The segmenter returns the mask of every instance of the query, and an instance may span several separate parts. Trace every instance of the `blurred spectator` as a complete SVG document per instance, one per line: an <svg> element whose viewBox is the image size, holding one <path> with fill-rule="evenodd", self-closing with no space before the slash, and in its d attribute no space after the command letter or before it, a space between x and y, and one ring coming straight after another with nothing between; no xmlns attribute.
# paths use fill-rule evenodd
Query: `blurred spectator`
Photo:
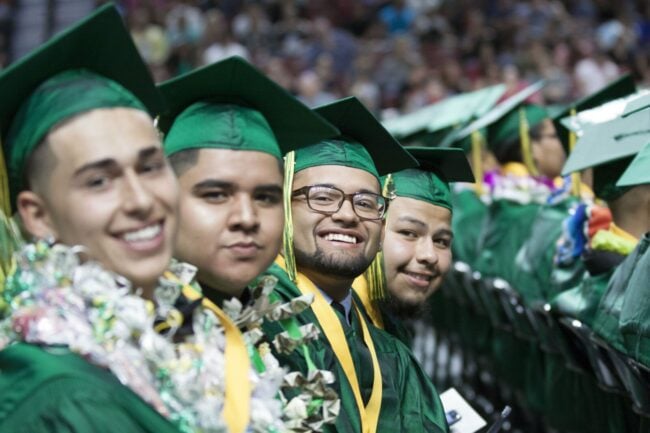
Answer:
<svg viewBox="0 0 650 433"><path fill-rule="evenodd" d="M310 107L315 107L332 102L337 98L335 96L323 90L321 81L319 77L315 72L308 70L301 74L298 80L298 91L297 96L304 104Z"/></svg>
<svg viewBox="0 0 650 433"><path fill-rule="evenodd" d="M241 44L234 40L227 22L222 12L213 8L206 15L206 21L207 25L205 37L205 43L206 47L202 55L202 61L204 65L210 64L234 55L240 56L245 58L249 57L247 49Z"/></svg>
<svg viewBox="0 0 650 433"><path fill-rule="evenodd" d="M600 0L117 0L136 43L158 82L233 54L244 56L265 70L276 81L313 105L338 96L357 95L376 113L401 113L417 109L447 96L505 81L509 94L543 77L548 83L543 93L544 102L562 104L591 92L624 71L630 71L641 86L650 86L650 3L646 0L625 0L616 3ZM44 33L27 27L19 20L25 0L0 0L0 68L13 59L9 50L18 39L14 34ZM56 7L70 0L48 0L48 15L57 16ZM98 4L108 0L86 0Z"/></svg>
<svg viewBox="0 0 650 433"><path fill-rule="evenodd" d="M386 6L380 10L379 16L391 34L405 33L410 31L415 19L415 12L412 8L408 6L406 0L393 0Z"/></svg>

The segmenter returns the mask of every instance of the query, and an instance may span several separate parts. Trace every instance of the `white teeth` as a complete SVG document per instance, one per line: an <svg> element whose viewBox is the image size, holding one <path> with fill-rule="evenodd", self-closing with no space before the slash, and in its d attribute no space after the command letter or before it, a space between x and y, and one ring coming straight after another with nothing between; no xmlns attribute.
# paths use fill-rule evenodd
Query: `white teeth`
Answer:
<svg viewBox="0 0 650 433"><path fill-rule="evenodd" d="M160 224L152 225L139 230L126 233L121 237L128 242L136 242L147 241L152 239L159 235L162 229L161 223Z"/></svg>
<svg viewBox="0 0 650 433"><path fill-rule="evenodd" d="M330 233L326 235L325 234L324 238L329 241L335 241L348 243L352 244L356 244L358 242L357 241L356 237L343 234L334 233Z"/></svg>
<svg viewBox="0 0 650 433"><path fill-rule="evenodd" d="M406 272L408 275L414 278L424 281L429 281L433 278L431 276L415 273L410 272Z"/></svg>

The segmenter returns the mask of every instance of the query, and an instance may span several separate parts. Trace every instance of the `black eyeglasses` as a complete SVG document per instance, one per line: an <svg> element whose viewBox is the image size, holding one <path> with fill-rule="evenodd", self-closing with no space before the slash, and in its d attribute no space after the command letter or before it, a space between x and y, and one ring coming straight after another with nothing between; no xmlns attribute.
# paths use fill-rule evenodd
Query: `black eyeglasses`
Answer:
<svg viewBox="0 0 650 433"><path fill-rule="evenodd" d="M330 215L339 211L346 199L350 200L353 209L356 215L364 220L379 220L384 217L387 207L387 200L382 195L368 192L359 192L350 194L346 194L341 190L335 187L319 185L311 185L296 190L292 192L292 197L305 195L308 207L313 210L322 213Z"/></svg>

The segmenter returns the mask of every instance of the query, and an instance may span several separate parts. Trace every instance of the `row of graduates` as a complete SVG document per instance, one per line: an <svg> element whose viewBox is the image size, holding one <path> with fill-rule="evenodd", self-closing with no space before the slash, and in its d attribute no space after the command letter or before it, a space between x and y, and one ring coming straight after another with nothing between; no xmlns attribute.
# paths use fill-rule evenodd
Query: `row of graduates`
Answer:
<svg viewBox="0 0 650 433"><path fill-rule="evenodd" d="M351 97L312 111L244 61L234 57L155 86L114 7L109 4L5 70L0 76L0 126L6 170L0 182L3 210L0 321L0 432L268 432L301 431L382 432L443 432L449 429L438 394L406 345L384 329L402 332L390 310L393 303L379 300L395 287L394 304L413 305L423 301L441 282L451 262L451 182L474 180L463 151L451 149L411 149L407 152L357 100ZM383 239L386 264L376 256Z"/></svg>
<svg viewBox="0 0 650 433"><path fill-rule="evenodd" d="M505 281L524 307L539 318L576 319L572 323L624 356L650 367L647 342L650 311L647 299L650 267L648 247L650 196L650 98L646 90L638 90L630 76L623 76L599 91L565 107L543 107L529 101L544 86L540 81L505 99L502 85L454 97L386 124L403 143L462 147L467 153L477 178L483 180L473 185L456 184L452 194L454 243L453 256L464 273L483 280L483 292L497 278ZM583 432L623 432L647 429L647 421L631 410L638 403L626 396L604 392L595 377L571 360L573 354L555 350L558 337L564 346L574 344L562 331L548 339L535 324L519 328L495 310L478 317L476 308L467 308L443 291L430 298L431 316L435 327L458 337L467 350L466 357L486 357L498 383L505 386L507 399L517 401L560 431ZM485 294L478 311L502 309ZM459 290L451 281L448 290Z"/></svg>

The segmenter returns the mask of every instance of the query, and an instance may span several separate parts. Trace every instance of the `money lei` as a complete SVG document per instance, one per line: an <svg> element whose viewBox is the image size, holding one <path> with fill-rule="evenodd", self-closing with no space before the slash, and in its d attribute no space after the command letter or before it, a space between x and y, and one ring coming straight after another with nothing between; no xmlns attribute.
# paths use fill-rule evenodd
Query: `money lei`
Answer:
<svg viewBox="0 0 650 433"><path fill-rule="evenodd" d="M154 331L154 320L161 317L178 324L178 312L172 305L182 290L177 284L163 279L154 293L155 304L140 297L127 280L90 261L82 262L79 257L80 248L38 242L24 245L15 255L15 270L7 277L0 296L4 306L0 313L0 349L17 342L45 345L63 345L92 363L110 370L119 381L132 390L185 433L215 433L228 431L221 417L224 391L224 333L215 315L207 309L199 308L193 316L193 334L175 342L173 329L164 336ZM339 400L328 386L333 380L330 372L319 372L319 377L304 378L285 371L262 345L257 349L265 371L251 373L254 386L251 404L253 408L248 431L258 433L308 432L326 422L333 422ZM245 336L253 348L259 338L256 324L263 317L277 315L280 310L291 316L291 309L284 305L271 305L260 296L253 307L230 309L229 314L246 329ZM289 401L282 397L281 387L299 388L299 394ZM323 411L306 410L315 400ZM269 281L260 295L268 295Z"/></svg>

